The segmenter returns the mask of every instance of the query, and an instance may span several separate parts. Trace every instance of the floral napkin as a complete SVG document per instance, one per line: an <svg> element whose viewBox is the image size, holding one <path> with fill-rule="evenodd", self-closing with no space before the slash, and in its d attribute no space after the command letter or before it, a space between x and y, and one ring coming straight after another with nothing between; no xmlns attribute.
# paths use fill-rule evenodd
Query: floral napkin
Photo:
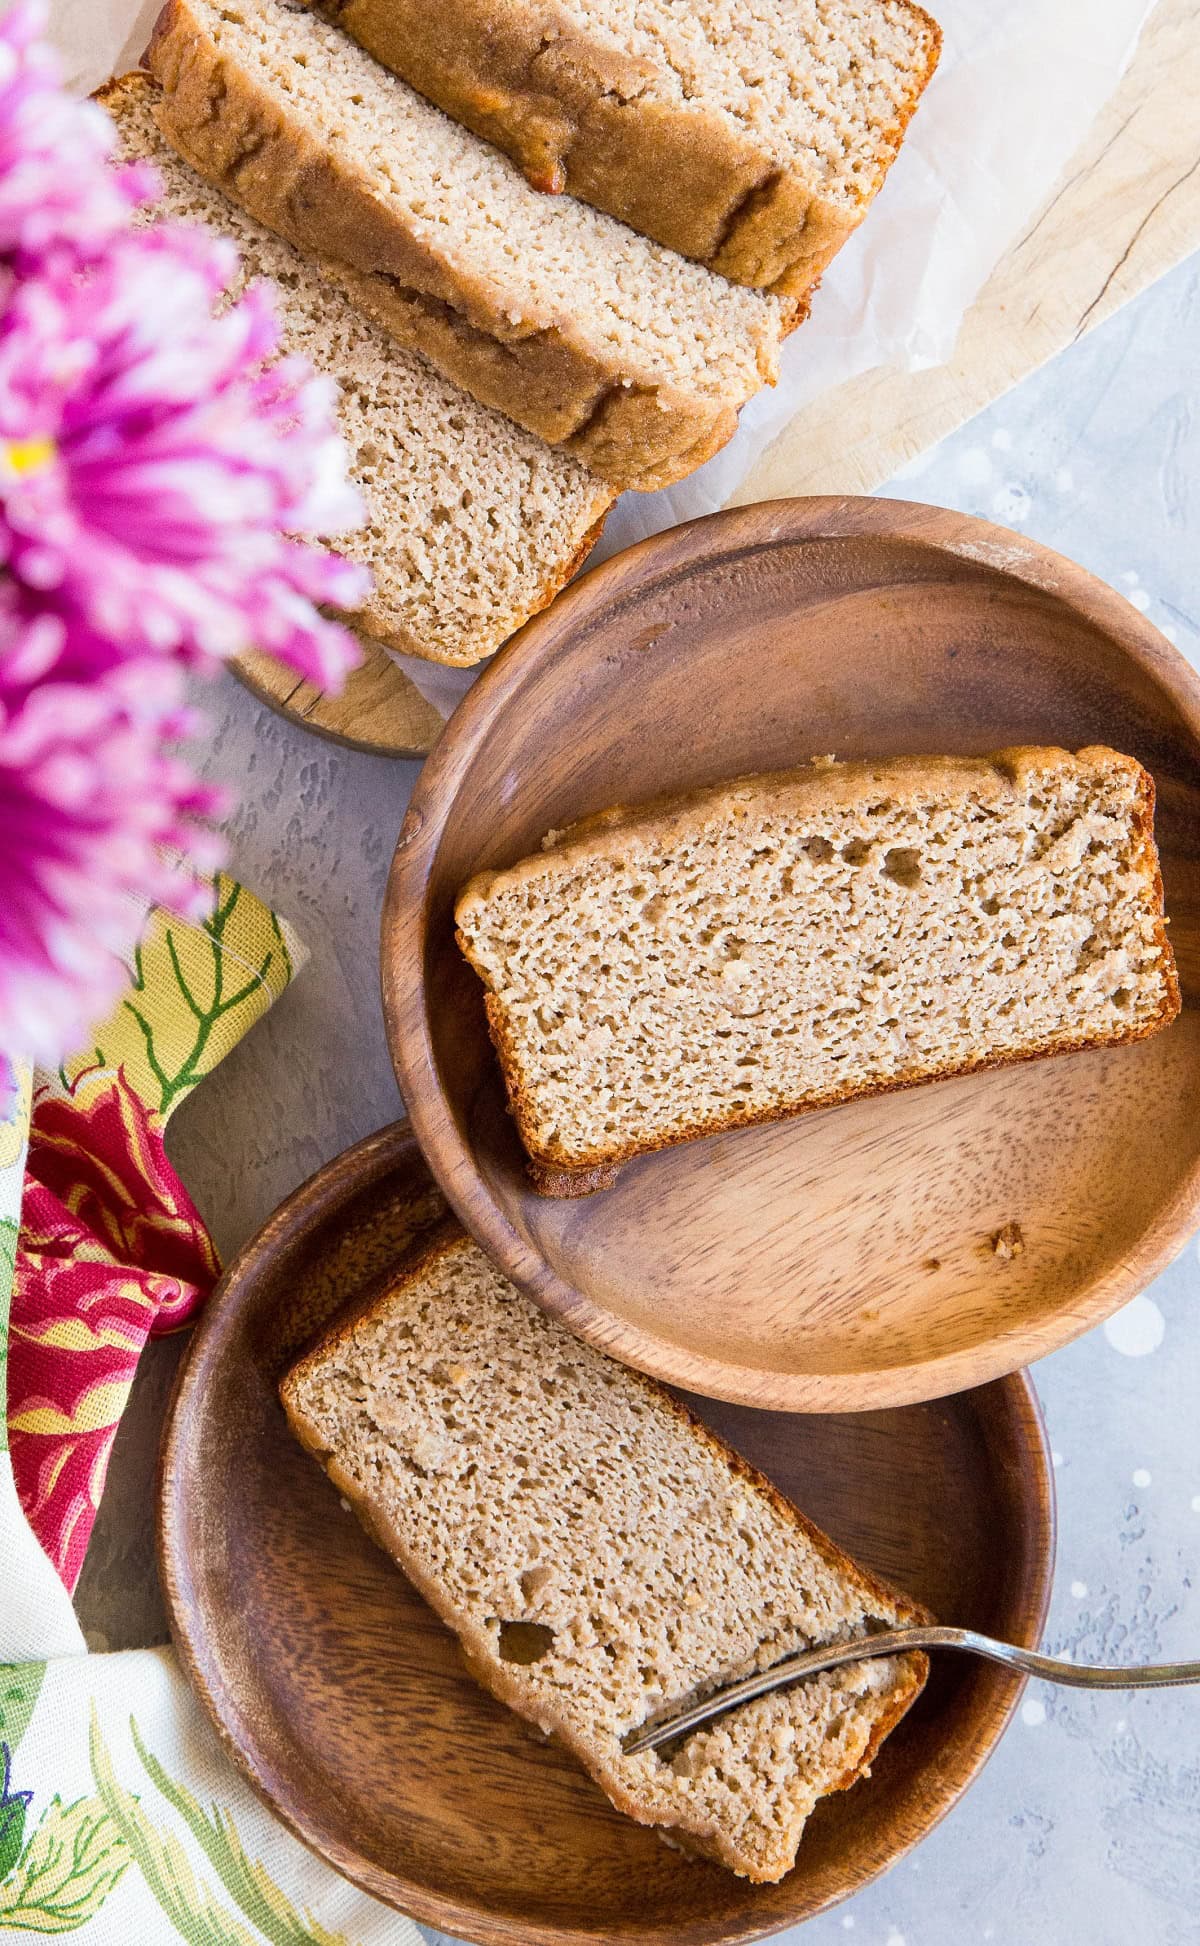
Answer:
<svg viewBox="0 0 1200 1946"><path fill-rule="evenodd" d="M158 1946L179 1938L194 1946L420 1946L414 1926L342 1880L287 1833L232 1769L167 1649L89 1656L70 1603L103 1487L112 1442L146 1336L185 1325L209 1291L219 1268L205 1225L167 1160L162 1137L169 1114L285 989L305 956L292 930L241 885L217 877L206 918L192 925L155 907L147 911L127 990L90 1045L51 1076L15 1065L16 1086L0 1091L0 1398L9 1402L0 1419L0 1932L79 1935L83 1946Z"/></svg>

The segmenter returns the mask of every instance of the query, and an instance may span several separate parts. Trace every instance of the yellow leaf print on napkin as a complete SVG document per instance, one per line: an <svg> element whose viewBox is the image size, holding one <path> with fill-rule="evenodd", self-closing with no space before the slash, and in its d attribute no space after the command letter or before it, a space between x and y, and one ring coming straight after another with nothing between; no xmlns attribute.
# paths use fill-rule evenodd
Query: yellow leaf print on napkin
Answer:
<svg viewBox="0 0 1200 1946"><path fill-rule="evenodd" d="M153 1115L165 1118L281 995L306 956L293 930L252 893L232 879L220 874L215 880L212 910L198 925L154 908L136 953L130 989L95 1035L93 1045L67 1062L58 1077L65 1089L98 1061L109 1070L119 1069Z"/></svg>

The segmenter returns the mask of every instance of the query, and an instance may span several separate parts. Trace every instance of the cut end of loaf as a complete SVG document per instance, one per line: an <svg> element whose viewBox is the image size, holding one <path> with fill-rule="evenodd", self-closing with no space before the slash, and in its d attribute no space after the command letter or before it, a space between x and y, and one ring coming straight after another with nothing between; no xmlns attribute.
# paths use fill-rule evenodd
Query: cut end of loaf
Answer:
<svg viewBox="0 0 1200 1946"><path fill-rule="evenodd" d="M852 1666L741 1708L664 1752L624 1753L625 1734L698 1690L811 1645L924 1613L852 1563L758 1475L655 1385L584 1345L506 1282L473 1243L452 1227L367 1305L336 1325L284 1379L280 1393L293 1429L400 1567L459 1637L473 1675L520 1714L559 1738L624 1812L756 1881L775 1881L791 1867L806 1817L820 1797L863 1775L880 1743L919 1691L927 1669L922 1655Z"/></svg>
<svg viewBox="0 0 1200 1946"><path fill-rule="evenodd" d="M1134 760L1100 747L1078 753L1022 748L987 759L916 758L876 764L827 765L734 783L660 805L599 815L508 871L481 875L459 896L459 941L485 986L488 1017L521 1137L538 1170L558 1172L551 1191L666 1144L979 1068L1142 1038L1175 1018L1180 992L1166 932L1153 823L1153 781Z"/></svg>

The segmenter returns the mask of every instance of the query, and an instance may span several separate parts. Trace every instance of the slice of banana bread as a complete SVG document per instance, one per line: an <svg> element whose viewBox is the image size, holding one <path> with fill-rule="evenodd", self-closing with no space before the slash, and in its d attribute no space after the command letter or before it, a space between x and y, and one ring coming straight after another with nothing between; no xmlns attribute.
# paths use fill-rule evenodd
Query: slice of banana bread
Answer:
<svg viewBox="0 0 1200 1946"><path fill-rule="evenodd" d="M231 238L241 254L243 281L271 281L286 352L301 352L337 382L339 417L347 443L351 473L368 504L366 528L333 541L373 570L374 589L369 608L350 620L360 631L393 649L447 664L472 664L485 657L550 600L581 563L602 526L614 493L581 466L460 391L416 353L404 350L353 306L333 267L310 263L195 174L171 149L154 120L161 93L150 77L133 73L111 84L98 97L116 122L123 154L154 163L164 190L152 213L203 224Z"/></svg>
<svg viewBox="0 0 1200 1946"><path fill-rule="evenodd" d="M548 1193L587 1193L627 1157L689 1138L978 1068L1140 1038L1175 1018L1180 993L1165 929L1149 775L1132 759L1098 746L1080 751L1012 749L988 758L912 758L872 763L818 762L806 770L754 777L642 809L609 811L548 839L541 855L471 880L456 905L460 944L485 983L487 1011L521 1137Z"/></svg>
<svg viewBox="0 0 1200 1946"><path fill-rule="evenodd" d="M448 113L513 156L537 188L567 191L739 283L805 293L864 215L886 174L938 58L942 34L934 20L910 0L618 0L448 0L433 9L422 0L315 0L321 11Z"/></svg>
<svg viewBox="0 0 1200 1946"><path fill-rule="evenodd" d="M402 342L424 353L474 396L570 452L616 486L658 487L683 477L731 436L741 404L776 376L781 335L798 316L798 301L742 289L572 199L540 196L503 155L447 118L299 0L168 0L146 57L166 91L159 122L181 155L261 221L304 250L343 265L357 301Z"/></svg>
<svg viewBox="0 0 1200 1946"><path fill-rule="evenodd" d="M918 1618L924 1612L862 1571L658 1385L587 1347L508 1283L452 1223L421 1257L326 1335L284 1378L280 1393L292 1427L369 1529L460 1639L473 1673L489 1690L569 1748L619 1809L755 1880L774 1881L792 1867L805 1820L819 1798L864 1776L880 1743L919 1692L928 1668L921 1654L857 1664L739 1708L674 1748L627 1756L621 1738L651 1716L701 1690L815 1644Z"/></svg>

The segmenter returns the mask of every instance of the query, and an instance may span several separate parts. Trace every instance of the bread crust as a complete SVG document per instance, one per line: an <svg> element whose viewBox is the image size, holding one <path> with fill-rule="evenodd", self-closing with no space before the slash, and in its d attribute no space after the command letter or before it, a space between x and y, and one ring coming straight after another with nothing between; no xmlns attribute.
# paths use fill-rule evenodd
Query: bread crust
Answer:
<svg viewBox="0 0 1200 1946"><path fill-rule="evenodd" d="M407 1549L402 1534L381 1509L376 1509L333 1453L323 1446L319 1431L303 1411L296 1396L302 1379L331 1352L346 1344L356 1326L397 1288L411 1282L439 1261L474 1246L456 1221L449 1217L406 1260L401 1271L387 1274L335 1317L279 1383L279 1395L293 1433L349 1503L371 1539L390 1555L420 1594L459 1639L469 1671L480 1684L522 1718L549 1732L579 1763L621 1812L639 1822L687 1833L690 1848L757 1882L772 1883L790 1869L794 1859L779 1860L779 1870L746 1870L746 1861L713 1822L683 1816L666 1827L605 1759L579 1737L544 1698L535 1703L497 1659L487 1634L456 1617L444 1591ZM832 1570L853 1586L865 1605L876 1603L894 1612L901 1623L931 1622L932 1613L853 1561L780 1492L770 1480L700 1421L682 1401L651 1377L626 1366L625 1379L668 1409L690 1436L706 1444L735 1476L799 1531ZM830 1791L842 1791L867 1774L882 1743L919 1695L929 1674L928 1657L920 1651L894 1658L904 1672L858 1763L837 1778Z"/></svg>
<svg viewBox="0 0 1200 1946"><path fill-rule="evenodd" d="M422 240L376 198L369 183L287 118L268 89L224 57L188 0L166 0L144 59L165 90L156 114L162 132L199 174L300 250L335 262L356 303L402 344L415 348L466 391L577 458L612 486L650 490L676 482L709 458L733 434L742 397L725 397L624 368L624 361L593 343L574 318L547 315L511 323L486 277L475 276ZM776 346L766 328L757 352L759 383L775 382Z"/></svg>
<svg viewBox="0 0 1200 1946"><path fill-rule="evenodd" d="M797 168L782 168L764 141L738 128L731 117L694 101L676 104L651 96L658 66L585 29L555 0L452 0L432 9L422 0L316 0L317 10L338 23L378 59L460 122L508 153L538 190L570 193L735 282L788 295L810 294L823 270L863 217L889 168L940 55L941 29L923 8L911 3L906 10L926 36L926 63L889 124L875 131L871 184L851 208L830 198Z"/></svg>
<svg viewBox="0 0 1200 1946"><path fill-rule="evenodd" d="M611 1186L624 1162L688 1141L790 1118L862 1098L1046 1058L1143 1040L1173 1022L1182 1007L1179 979L1166 928L1161 870L1153 832L1155 789L1152 777L1137 761L1100 745L1075 752L1017 745L981 759L944 757L836 764L829 760L798 770L765 774L629 807L619 806L587 817L553 838L545 853L522 861L505 872L484 872L469 881L455 905L459 920L472 901L486 898L498 881L527 882L544 870L547 858L604 856L615 836L650 820L672 832L735 798L740 785L769 786L789 793L792 805L853 801L864 784L874 782L894 792L899 775L921 786L951 778L1020 784L1027 769L1050 758L1069 765L1109 758L1127 766L1134 775L1136 795L1133 822L1136 850L1157 911L1155 941L1163 976L1163 1002L1152 1020L1105 1036L1059 1037L1032 1048L1000 1055L983 1052L966 1062L854 1083L802 1100L765 1107L734 1108L693 1121L668 1134L612 1146L580 1157L568 1155L557 1142L539 1142L535 1101L522 1081L520 1062L503 1007L492 990L488 973L459 923L455 938L484 985L488 1030L503 1073L509 1109L529 1158L528 1173L538 1193L552 1197L580 1197Z"/></svg>

